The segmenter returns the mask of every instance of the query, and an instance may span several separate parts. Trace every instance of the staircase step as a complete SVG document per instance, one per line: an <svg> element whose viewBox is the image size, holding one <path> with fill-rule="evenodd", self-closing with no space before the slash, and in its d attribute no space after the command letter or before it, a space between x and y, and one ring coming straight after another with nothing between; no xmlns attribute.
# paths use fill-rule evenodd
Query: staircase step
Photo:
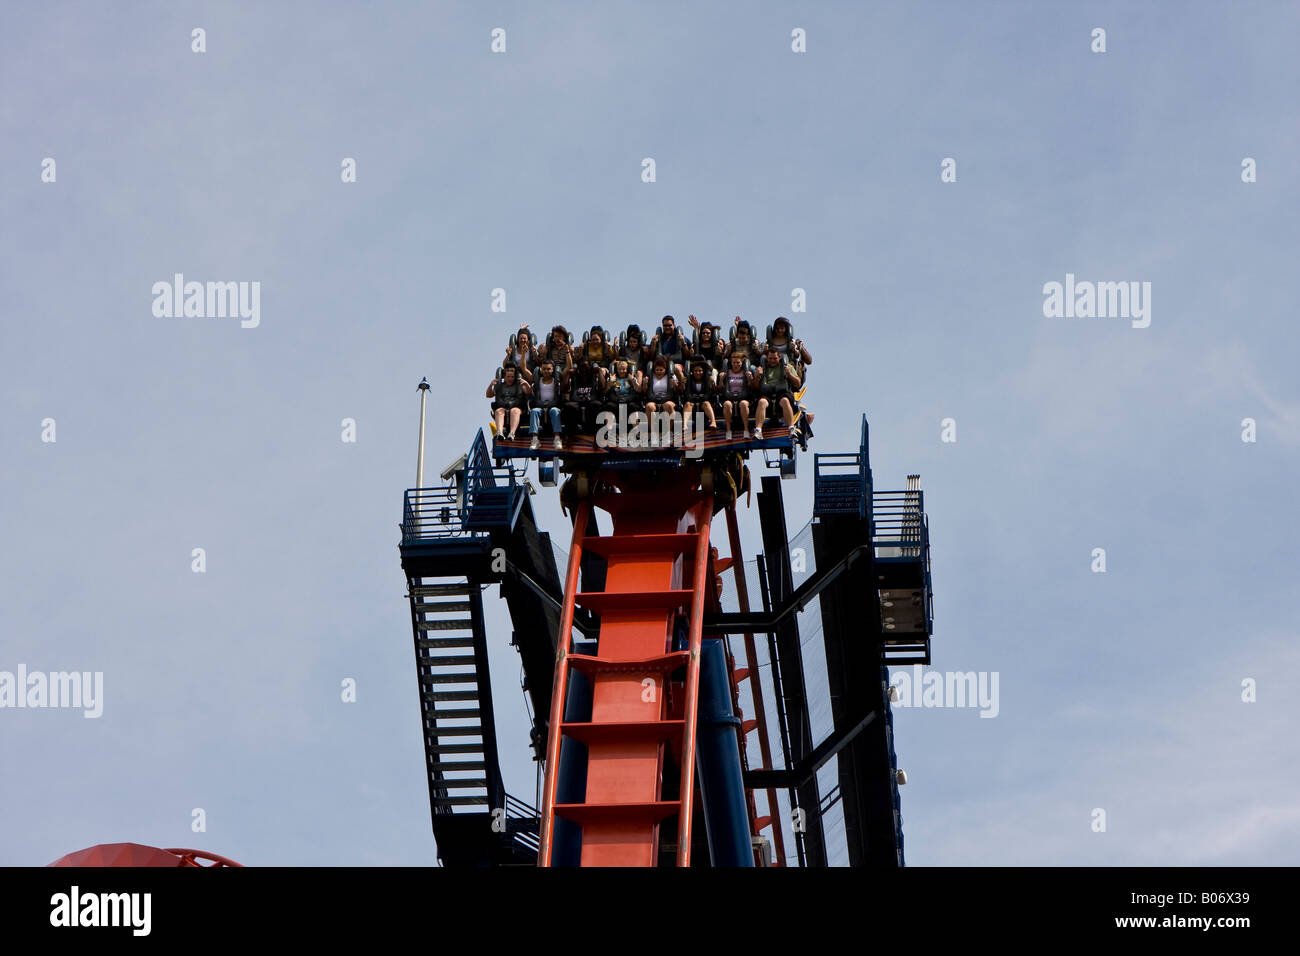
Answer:
<svg viewBox="0 0 1300 956"><path fill-rule="evenodd" d="M579 592L573 596L577 604L603 616L610 612L625 611L684 610L689 608L693 595L692 590L667 590L663 591L599 592Z"/></svg>
<svg viewBox="0 0 1300 956"><path fill-rule="evenodd" d="M483 732L482 725L446 727L440 725L435 728L428 730L426 735L427 739L440 739L448 737L480 736Z"/></svg>
<svg viewBox="0 0 1300 956"><path fill-rule="evenodd" d="M439 710L435 710L432 716L439 721L443 720L462 719L478 718L481 712L479 708L460 708L462 709Z"/></svg>
<svg viewBox="0 0 1300 956"><path fill-rule="evenodd" d="M473 635L452 637L417 639L417 648L424 650L429 650L441 648L471 647L475 644Z"/></svg>
<svg viewBox="0 0 1300 956"><path fill-rule="evenodd" d="M420 585L410 589L411 596L420 597L438 595L467 595L478 589L476 585L465 583L458 583L454 584Z"/></svg>
<svg viewBox="0 0 1300 956"><path fill-rule="evenodd" d="M627 824L650 824L657 823L680 811L680 801L657 801L644 803L614 804L554 804L554 811L557 816L582 824L600 824L604 823Z"/></svg>
<svg viewBox="0 0 1300 956"><path fill-rule="evenodd" d="M417 628L422 631L437 630L473 630L473 619L465 619L454 619L416 622Z"/></svg>
<svg viewBox="0 0 1300 956"><path fill-rule="evenodd" d="M631 554L691 554L698 543L698 534L680 533L682 534L637 534L585 537L582 541L583 549L606 557Z"/></svg>
<svg viewBox="0 0 1300 956"><path fill-rule="evenodd" d="M487 766L486 761L470 761L454 762L438 761L437 766L442 772L461 771L477 771L486 770Z"/></svg>
<svg viewBox="0 0 1300 956"><path fill-rule="evenodd" d="M684 719L655 721L586 723L582 722L569 722L561 724L561 731L563 735L587 744L618 743L661 742L680 739L684 729Z"/></svg>
<svg viewBox="0 0 1300 956"><path fill-rule="evenodd" d="M455 806L486 805L488 802L488 796L466 796L444 797L439 796L432 799L435 806Z"/></svg>
<svg viewBox="0 0 1300 956"><path fill-rule="evenodd" d="M433 703L447 701L477 701L479 697L478 690L434 691L426 691L421 695L424 701Z"/></svg>
<svg viewBox="0 0 1300 956"><path fill-rule="evenodd" d="M571 667L588 677L593 677L599 674L621 673L626 674L667 674L685 665L689 658L689 651L678 651L647 659L613 660L585 655L571 654L567 657Z"/></svg>
<svg viewBox="0 0 1300 956"><path fill-rule="evenodd" d="M416 659L419 667L441 667L461 665L475 665L475 655L457 655L455 656L442 656L420 657Z"/></svg>
<svg viewBox="0 0 1300 956"><path fill-rule="evenodd" d="M473 671L468 673L436 674L424 674L420 675L421 682L438 684L453 683L473 683L477 684L477 676Z"/></svg>
<svg viewBox="0 0 1300 956"><path fill-rule="evenodd" d="M463 789L486 788L488 781L484 778L469 778L465 779L449 778L443 778L440 785L449 789ZM445 765L442 769L446 769Z"/></svg>
<svg viewBox="0 0 1300 956"><path fill-rule="evenodd" d="M471 602L417 602L412 605L414 612L423 614L436 613L467 612L471 610Z"/></svg>
<svg viewBox="0 0 1300 956"><path fill-rule="evenodd" d="M594 497L593 502L596 506L616 516L621 513L656 511L683 514L692 506L703 500L704 495L699 489L689 491L665 492L642 492L613 494L603 493Z"/></svg>
<svg viewBox="0 0 1300 956"><path fill-rule="evenodd" d="M426 742L426 749L429 753L438 754L472 754L481 755L483 751L483 744L461 743L431 743Z"/></svg>

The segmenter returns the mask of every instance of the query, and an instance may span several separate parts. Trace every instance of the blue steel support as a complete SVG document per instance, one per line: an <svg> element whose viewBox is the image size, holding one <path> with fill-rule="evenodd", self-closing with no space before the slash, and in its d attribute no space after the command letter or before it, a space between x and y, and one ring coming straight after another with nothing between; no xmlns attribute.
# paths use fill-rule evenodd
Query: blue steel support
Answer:
<svg viewBox="0 0 1300 956"><path fill-rule="evenodd" d="M581 803L585 800L587 775L587 746L577 740L562 737L561 742L557 778L556 803ZM580 865L582 828L580 824L557 816L554 826L552 865L558 867L576 867ZM590 722L592 713L592 685L590 679L578 670L572 669L569 675L564 716L564 722ZM596 654L596 642L574 643L574 653L592 655Z"/></svg>
<svg viewBox="0 0 1300 956"><path fill-rule="evenodd" d="M741 722L734 713L725 653L721 640L711 639L703 642L701 651L697 741L696 747L702 815L704 819L711 863L716 867L753 867L754 863L746 796L738 746L738 733Z"/></svg>

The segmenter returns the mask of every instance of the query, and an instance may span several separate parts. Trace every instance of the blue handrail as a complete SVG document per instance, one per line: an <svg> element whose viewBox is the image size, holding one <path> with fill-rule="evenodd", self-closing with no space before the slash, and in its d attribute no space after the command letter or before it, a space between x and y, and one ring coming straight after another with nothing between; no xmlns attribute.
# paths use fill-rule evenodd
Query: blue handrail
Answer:
<svg viewBox="0 0 1300 956"><path fill-rule="evenodd" d="M404 543L428 539L484 534L495 528L511 528L522 507L523 491L512 468L495 468L484 434L480 428L471 446L458 484L408 489L405 494L402 530Z"/></svg>
<svg viewBox="0 0 1300 956"><path fill-rule="evenodd" d="M859 518L869 518L872 486L869 463L868 443L869 437L867 418L863 415L860 447L858 453L814 454L814 514L857 514Z"/></svg>

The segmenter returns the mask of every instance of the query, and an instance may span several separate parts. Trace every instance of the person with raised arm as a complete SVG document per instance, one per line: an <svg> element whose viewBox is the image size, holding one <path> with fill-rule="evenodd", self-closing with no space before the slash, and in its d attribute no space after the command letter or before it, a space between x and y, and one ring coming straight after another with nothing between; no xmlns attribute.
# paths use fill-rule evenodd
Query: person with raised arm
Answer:
<svg viewBox="0 0 1300 956"><path fill-rule="evenodd" d="M513 338L513 343L507 346L505 360L502 365L515 365L522 380L530 383L534 380L531 369L537 365L538 353L533 343L531 333L526 324L519 328Z"/></svg>
<svg viewBox="0 0 1300 956"><path fill-rule="evenodd" d="M726 343L719 336L719 327L707 322L701 323L693 314L687 318L691 326L696 330L697 344L694 348L695 359L703 359L707 365L711 383L717 381L717 375L727 368L726 358L727 352Z"/></svg>
<svg viewBox="0 0 1300 956"><path fill-rule="evenodd" d="M555 325L550 334L537 348L537 361L548 358L554 363L557 375L562 375L571 366L574 359L574 349L570 342L570 335L563 325Z"/></svg>

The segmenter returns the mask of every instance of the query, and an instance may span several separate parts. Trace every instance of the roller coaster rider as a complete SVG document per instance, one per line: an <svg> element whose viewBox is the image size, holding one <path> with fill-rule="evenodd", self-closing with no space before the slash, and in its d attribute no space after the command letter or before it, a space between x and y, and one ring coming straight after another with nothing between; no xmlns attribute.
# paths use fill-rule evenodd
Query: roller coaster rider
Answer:
<svg viewBox="0 0 1300 956"><path fill-rule="evenodd" d="M652 355L649 348L644 341L643 333L637 325L633 324L629 326L623 338L623 344L618 350L618 359L627 359L631 372L641 375L649 371Z"/></svg>
<svg viewBox="0 0 1300 956"><path fill-rule="evenodd" d="M536 367L538 354L533 342L531 333L526 325L519 328L508 345L503 366L513 364L517 368L519 376L522 380L531 383L533 379L532 368Z"/></svg>
<svg viewBox="0 0 1300 956"><path fill-rule="evenodd" d="M710 379L708 363L702 357L692 361L690 375L686 381L683 393L683 403L684 422L690 419L696 411L703 410L708 429L716 428L716 414L715 385Z"/></svg>
<svg viewBox="0 0 1300 956"><path fill-rule="evenodd" d="M571 342L571 337L567 330L561 325L556 325L552 330L549 337L537 347L537 362L549 358L553 363L557 373L561 375L572 367L574 356L574 348Z"/></svg>
<svg viewBox="0 0 1300 956"><path fill-rule="evenodd" d="M733 331L729 354L740 353L747 364L751 366L756 366L762 362L762 354L754 340L752 328L748 322L737 315L734 320L735 325Z"/></svg>
<svg viewBox="0 0 1300 956"><path fill-rule="evenodd" d="M527 397L532 391L531 386L519 377L517 367L512 363L506 365L501 371L500 378L494 377L486 391L486 397L493 399L492 408L494 412L497 436L513 439L523 413L527 405ZM509 421L509 431L506 430L507 412Z"/></svg>
<svg viewBox="0 0 1300 956"><path fill-rule="evenodd" d="M536 378L532 384L532 395L530 411L531 449L540 448L540 433L544 414L549 420L555 450L562 450L562 409L564 397L562 379L556 374L554 362L549 357L543 359Z"/></svg>
<svg viewBox="0 0 1300 956"><path fill-rule="evenodd" d="M769 337L768 344L776 347L784 362L793 364L801 371L804 366L811 366L812 358L800 339L792 339L792 328L788 319L782 316L777 318L773 324Z"/></svg>
<svg viewBox="0 0 1300 956"><path fill-rule="evenodd" d="M599 326L594 326L587 334L583 345L578 351L579 356L585 358L589 363L603 371L607 371L616 357L613 347L607 338L604 329Z"/></svg>
<svg viewBox="0 0 1300 956"><path fill-rule="evenodd" d="M677 330L673 316L665 315L661 322L660 331L656 333L650 344L655 357L663 356L667 361L671 371L684 378L684 363L690 356L690 345Z"/></svg>
<svg viewBox="0 0 1300 956"><path fill-rule="evenodd" d="M742 439L746 437L748 428L747 424L750 412L751 384L750 373L746 370L743 353L738 350L730 353L728 370L722 376L718 384L719 397L721 398L726 440L731 440L733 436L732 425L738 415L740 425L740 435Z"/></svg>
<svg viewBox="0 0 1300 956"><path fill-rule="evenodd" d="M604 410L614 414L619 421L627 423L633 413L642 410L644 405L641 393L644 387L643 379L640 373L632 368L628 359L620 358L615 361L613 374L609 376L606 385ZM617 432L618 437L617 444L623 445L627 433L621 428Z"/></svg>
<svg viewBox="0 0 1300 956"><path fill-rule="evenodd" d="M795 388L796 393L807 385L808 378L806 368L812 364L812 357L804 345L802 339L794 339L791 325L788 319L783 316L777 318L768 331L769 344L776 346L784 363L794 365L800 379L800 385ZM796 437L806 451L806 441L812 434L813 413L806 410L803 405L796 401L796 418L801 410L804 417L801 426L796 431Z"/></svg>
<svg viewBox="0 0 1300 956"><path fill-rule="evenodd" d="M718 327L708 322L702 323L693 315L689 315L688 321L696 331L696 344L694 348L695 358L704 360L708 366L710 382L715 382L719 373L726 368L726 343L720 340Z"/></svg>
<svg viewBox="0 0 1300 956"><path fill-rule="evenodd" d="M646 403L645 409L648 416L653 416L659 413L666 413L671 417L680 406L679 396L685 384L683 377L675 366L671 366L667 357L663 355L656 355L650 376L645 380L644 391Z"/></svg>
<svg viewBox="0 0 1300 956"><path fill-rule="evenodd" d="M754 420L754 438L762 439L762 428L768 412L779 409L792 437L799 439L799 431L795 424L795 401L794 392L800 387L800 378L794 365L782 362L781 354L775 346L767 345L764 365L755 370L751 385L754 392L758 397Z"/></svg>
<svg viewBox="0 0 1300 956"><path fill-rule="evenodd" d="M608 377L605 394L607 410L617 413L619 405L627 405L629 413L640 408L643 383L641 374L633 370L628 359L620 358L615 361L613 374Z"/></svg>
<svg viewBox="0 0 1300 956"><path fill-rule="evenodd" d="M602 399L606 375L604 367L593 364L588 358L584 350L576 366L564 375L566 400L562 410L562 420L565 430L571 435L595 432L599 413L602 409Z"/></svg>

